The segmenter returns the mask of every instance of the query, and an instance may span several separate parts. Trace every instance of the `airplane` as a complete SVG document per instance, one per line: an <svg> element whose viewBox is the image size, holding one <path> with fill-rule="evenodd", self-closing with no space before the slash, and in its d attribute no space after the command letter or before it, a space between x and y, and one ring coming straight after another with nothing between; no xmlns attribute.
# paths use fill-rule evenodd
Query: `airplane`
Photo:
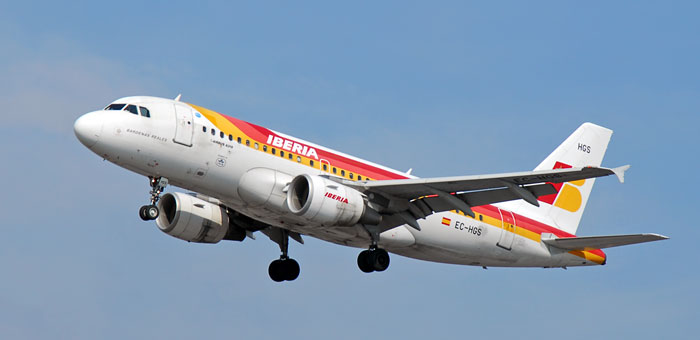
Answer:
<svg viewBox="0 0 700 340"><path fill-rule="evenodd" d="M281 256L269 264L268 274L275 282L294 281L300 274L300 264L289 256L289 238L303 245L306 235L340 245L365 249L357 257L358 268L365 273L382 272L390 266L390 253L414 259L443 263L487 267L530 267L561 268L606 264L605 248L668 239L660 234L640 234L601 236L576 236L578 226L596 178L614 174L622 183L629 165L613 168L600 167L613 130L585 122L532 171L496 174L430 178L421 178L355 157L180 100L179 94L175 99L140 96L119 98L100 110L83 114L74 122L74 132L80 142L103 159L149 178L150 201L139 209L141 220L154 221L159 229L169 235L188 242L209 243L254 239L259 231L279 245ZM189 192L164 192L167 185L179 186Z"/></svg>

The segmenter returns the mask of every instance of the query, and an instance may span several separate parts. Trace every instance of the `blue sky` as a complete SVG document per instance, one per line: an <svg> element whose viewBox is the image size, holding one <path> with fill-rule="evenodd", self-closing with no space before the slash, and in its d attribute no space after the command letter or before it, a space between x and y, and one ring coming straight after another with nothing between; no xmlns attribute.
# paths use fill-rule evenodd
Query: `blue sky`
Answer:
<svg viewBox="0 0 700 340"><path fill-rule="evenodd" d="M0 95L5 123L0 126L3 189L0 258L0 333L9 338L39 339L208 338L361 338L366 336L412 338L682 338L698 333L700 271L697 264L698 227L694 177L699 164L700 56L700 6L695 2L620 1L456 2L248 2L27 2L0 3ZM611 178L598 180L579 229L581 235L657 232L670 236L670 241L609 249L607 266L564 270L479 268L429 263L394 256L388 272L366 276L355 267L357 251L308 238L305 245L292 244L291 253L303 266L299 280L277 285L267 277L267 264L278 256L278 247L267 239L212 245L189 244L168 236L138 219L137 208L147 200L147 180L101 160L75 140L71 124L81 114L99 108L119 97L137 94L174 97L180 92L187 101L402 170L410 168L420 177L530 170L581 123L588 120L615 130L604 166L632 165L623 185Z"/></svg>

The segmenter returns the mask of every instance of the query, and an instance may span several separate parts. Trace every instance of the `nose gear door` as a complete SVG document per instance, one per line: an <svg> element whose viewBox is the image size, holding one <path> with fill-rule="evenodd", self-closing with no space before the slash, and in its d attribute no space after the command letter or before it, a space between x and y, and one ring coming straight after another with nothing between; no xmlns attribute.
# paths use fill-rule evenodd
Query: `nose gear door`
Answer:
<svg viewBox="0 0 700 340"><path fill-rule="evenodd" d="M174 142L182 145L190 147L192 146L193 128L193 117L192 109L184 105L180 104L174 104L176 123Z"/></svg>

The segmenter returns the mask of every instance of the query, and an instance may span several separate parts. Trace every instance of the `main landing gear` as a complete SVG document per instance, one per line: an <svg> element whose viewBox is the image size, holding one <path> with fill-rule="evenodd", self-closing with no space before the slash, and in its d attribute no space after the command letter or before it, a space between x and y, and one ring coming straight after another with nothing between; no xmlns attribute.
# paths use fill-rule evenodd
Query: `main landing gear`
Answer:
<svg viewBox="0 0 700 340"><path fill-rule="evenodd" d="M154 220L159 217L159 210L156 204L160 198L161 194L165 188L167 186L168 182L167 178L149 176L150 185L152 189L150 192L151 196L150 201L150 205L146 205L142 206L139 210L139 215L141 219L145 221Z"/></svg>
<svg viewBox="0 0 700 340"><path fill-rule="evenodd" d="M385 250L380 248L370 248L369 250L365 250L361 252L358 256L357 263L360 270L366 273L370 273L374 271L380 272L385 270L389 267L390 261L389 253Z"/></svg>
<svg viewBox="0 0 700 340"><path fill-rule="evenodd" d="M271 279L276 282L289 281L295 280L300 275L300 267L297 261L288 257L288 252L289 234L287 230L280 229L282 235L279 243L280 249L282 253L280 259L272 261L268 268L268 272Z"/></svg>
<svg viewBox="0 0 700 340"><path fill-rule="evenodd" d="M378 247L379 231L372 227L365 226L371 237L372 242L368 250L365 250L360 253L357 260L358 266L362 272L369 273L376 271L379 272L386 270L389 266L390 262L390 258L387 251Z"/></svg>

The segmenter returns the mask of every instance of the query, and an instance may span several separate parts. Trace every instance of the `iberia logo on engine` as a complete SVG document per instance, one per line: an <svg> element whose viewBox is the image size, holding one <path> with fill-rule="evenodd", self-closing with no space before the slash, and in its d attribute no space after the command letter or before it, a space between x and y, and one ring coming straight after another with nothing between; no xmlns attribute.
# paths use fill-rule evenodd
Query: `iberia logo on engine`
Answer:
<svg viewBox="0 0 700 340"><path fill-rule="evenodd" d="M582 196L579 188L583 186L586 180L579 180L565 183L551 183L555 188L557 192L556 194L547 195L539 197L538 200L555 206L570 212L575 212L579 210L582 204ZM572 168L572 166L557 161L552 169L568 168Z"/></svg>
<svg viewBox="0 0 700 340"><path fill-rule="evenodd" d="M348 199L344 197L330 193L331 192L326 192L325 195L325 197L341 202L347 204L349 204Z"/></svg>

